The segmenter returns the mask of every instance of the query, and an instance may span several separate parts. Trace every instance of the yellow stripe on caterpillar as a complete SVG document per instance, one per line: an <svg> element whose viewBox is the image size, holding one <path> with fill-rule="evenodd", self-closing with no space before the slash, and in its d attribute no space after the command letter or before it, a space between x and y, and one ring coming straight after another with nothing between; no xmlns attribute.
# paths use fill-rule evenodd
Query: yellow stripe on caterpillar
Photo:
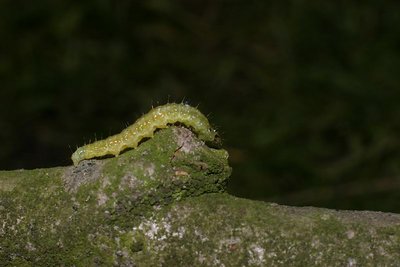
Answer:
<svg viewBox="0 0 400 267"><path fill-rule="evenodd" d="M136 122L125 129L120 133L84 146L80 147L72 154L71 159L76 166L80 161L97 157L101 157L107 155L112 155L117 156L124 150L128 148L136 148L142 139L153 137L154 132L156 129L168 127L168 124L181 123L188 127L191 127L197 134L200 139L211 142L216 138L216 131L212 129L207 118L198 109L185 104L169 103L152 109L146 114L139 118Z"/></svg>

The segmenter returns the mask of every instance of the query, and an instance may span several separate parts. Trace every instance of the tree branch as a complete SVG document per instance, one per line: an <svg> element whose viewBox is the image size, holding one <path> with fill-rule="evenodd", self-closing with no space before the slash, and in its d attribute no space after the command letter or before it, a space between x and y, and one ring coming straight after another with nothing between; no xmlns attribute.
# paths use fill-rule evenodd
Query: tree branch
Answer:
<svg viewBox="0 0 400 267"><path fill-rule="evenodd" d="M144 142L136 149L129 151L115 158L85 161L76 167L63 167L46 169L7 171L0 172L0 262L6 266L213 266L316 266L374 266L379 265L394 266L400 262L400 215L375 212L334 211L316 208L295 208L236 198L225 193L225 186L231 172L225 150L209 148L186 128L171 127L157 132L153 138Z"/></svg>

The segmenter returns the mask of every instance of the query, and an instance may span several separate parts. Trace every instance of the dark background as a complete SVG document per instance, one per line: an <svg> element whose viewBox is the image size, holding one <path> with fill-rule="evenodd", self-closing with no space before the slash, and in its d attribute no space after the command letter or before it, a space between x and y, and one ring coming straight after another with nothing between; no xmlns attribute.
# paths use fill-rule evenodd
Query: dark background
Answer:
<svg viewBox="0 0 400 267"><path fill-rule="evenodd" d="M228 189L234 195L292 205L309 205L342 209L364 209L400 212L400 89L400 1L322 1L318 0L266 1L262 0L220 1L177 1L157 0L135 1L64 1L44 0L33 2L9 0L0 2L0 169L37 168L71 164L70 156L77 146L117 133L154 105L184 101L198 107L218 129L229 152L233 173Z"/></svg>

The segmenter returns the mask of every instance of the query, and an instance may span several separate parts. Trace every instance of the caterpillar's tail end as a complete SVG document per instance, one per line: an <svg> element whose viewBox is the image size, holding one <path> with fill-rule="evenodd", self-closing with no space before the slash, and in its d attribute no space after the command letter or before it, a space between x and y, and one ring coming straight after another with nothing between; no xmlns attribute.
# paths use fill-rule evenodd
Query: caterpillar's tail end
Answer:
<svg viewBox="0 0 400 267"><path fill-rule="evenodd" d="M84 158L84 152L85 152L83 148L81 147L79 148L72 154L71 159L73 162L74 166L77 166L81 160L82 161Z"/></svg>
<svg viewBox="0 0 400 267"><path fill-rule="evenodd" d="M211 128L209 128L206 133L201 133L199 134L199 138L203 140L206 144L207 145L213 148L221 148L222 146L222 140L220 136L217 131Z"/></svg>

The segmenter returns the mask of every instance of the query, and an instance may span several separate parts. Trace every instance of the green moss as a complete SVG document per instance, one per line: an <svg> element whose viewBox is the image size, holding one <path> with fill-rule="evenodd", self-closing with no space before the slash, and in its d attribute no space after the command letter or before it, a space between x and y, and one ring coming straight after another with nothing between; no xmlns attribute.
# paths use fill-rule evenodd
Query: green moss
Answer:
<svg viewBox="0 0 400 267"><path fill-rule="evenodd" d="M224 193L226 182L232 169L228 166L226 150L209 149L186 128L172 127L157 132L155 136L138 147L115 158L87 161L76 167L72 167L10 172L0 172L0 184L5 181L0 194L0 262L10 266L167 266L341 266L356 264L361 266L392 265L400 258L400 217L396 215L354 212L337 212L325 209L305 208L293 208L236 198Z"/></svg>
<svg viewBox="0 0 400 267"><path fill-rule="evenodd" d="M100 265L107 266L129 264L129 258L134 254L146 250L145 236L139 232L131 232L132 227L153 213L155 207L160 207L191 196L224 190L225 181L230 175L226 154L207 147L187 129L171 127L157 132L153 138L143 143L136 149L128 151L118 157L100 160L86 161L76 167L41 169L26 171L0 172L0 218L3 223L0 227L0 260L7 265L48 266L85 266ZM179 151L182 146L186 146L184 151Z"/></svg>
<svg viewBox="0 0 400 267"><path fill-rule="evenodd" d="M226 194L207 194L199 197L189 198L182 202L177 202L144 218L134 230L145 235L145 246L142 252L133 255L137 262L150 265L161 261L164 265L205 266L223 265L228 266L342 266L353 264L364 266L393 265L400 255L398 248L400 217L396 216L397 225L385 225L385 220L371 224L372 216L378 221L381 214L374 213L367 215L361 212L342 213L324 209L306 208L292 208L235 198ZM361 219L357 222L350 220L352 215Z"/></svg>

